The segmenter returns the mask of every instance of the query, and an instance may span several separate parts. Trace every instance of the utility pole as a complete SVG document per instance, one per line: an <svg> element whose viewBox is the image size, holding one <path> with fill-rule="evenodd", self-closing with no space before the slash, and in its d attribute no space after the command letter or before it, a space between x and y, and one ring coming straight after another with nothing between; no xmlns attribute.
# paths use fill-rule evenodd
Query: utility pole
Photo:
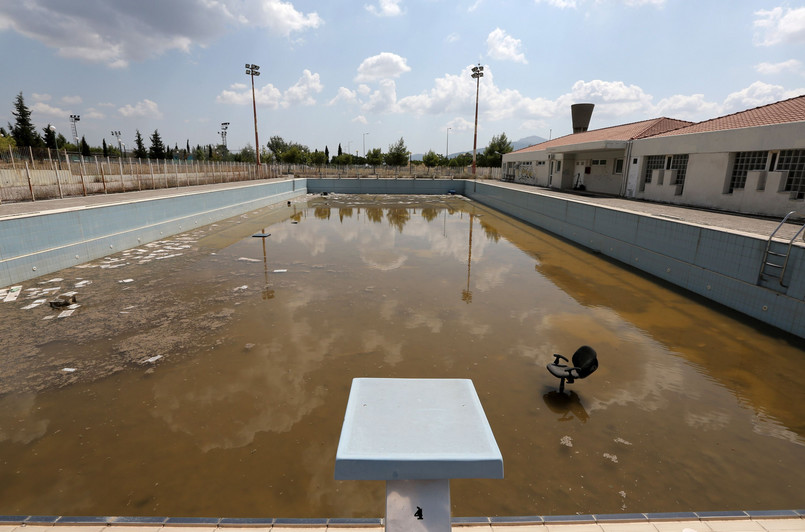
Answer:
<svg viewBox="0 0 805 532"><path fill-rule="evenodd" d="M250 75L253 100L254 121L255 133L255 142L256 164L259 168L260 164L260 146L258 138L257 118L256 109L256 102L254 86L254 76L259 76L260 74L258 65L252 64L246 64L245 66L247 75Z"/></svg>
<svg viewBox="0 0 805 532"><path fill-rule="evenodd" d="M473 177L476 173L476 165L477 143L478 115L479 82L481 77L483 77L483 67L479 63L477 66L472 68L472 78L476 79L476 95L475 118L473 149L472 171Z"/></svg>

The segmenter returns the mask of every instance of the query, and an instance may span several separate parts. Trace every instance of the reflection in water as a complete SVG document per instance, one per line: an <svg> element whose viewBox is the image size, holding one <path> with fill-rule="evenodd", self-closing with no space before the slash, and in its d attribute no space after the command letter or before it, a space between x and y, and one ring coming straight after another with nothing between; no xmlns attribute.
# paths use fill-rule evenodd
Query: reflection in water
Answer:
<svg viewBox="0 0 805 532"><path fill-rule="evenodd" d="M57 275L70 281L92 278L80 313L59 322L5 302L0 309L7 333L0 340L1 384L12 391L0 398L0 511L7 514L322 517L375 517L383 514L383 483L333 480L334 458L351 381L355 377L472 378L507 465L504 480L458 480L451 482L454 515L524 515L798 507L805 489L805 370L802 343L708 306L493 211L458 197L329 196L313 197L216 224L175 262L125 266L125 270L67 269ZM561 397L544 365L583 344L592 345L606 364ZM38 394L13 386L6 374L46 379L56 373L52 386ZM250 235L262 228L273 235L259 248ZM147 318L135 322L124 306L138 304ZM75 367L70 386L60 370ZM128 293L119 278L135 279ZM154 364L137 362L157 355L164 357Z"/></svg>
<svg viewBox="0 0 805 532"><path fill-rule="evenodd" d="M579 396L576 392L572 391L563 393L555 390L543 395L543 400L550 410L555 413L560 414L558 421L568 421L575 418L584 423L588 420L589 416L583 405Z"/></svg>

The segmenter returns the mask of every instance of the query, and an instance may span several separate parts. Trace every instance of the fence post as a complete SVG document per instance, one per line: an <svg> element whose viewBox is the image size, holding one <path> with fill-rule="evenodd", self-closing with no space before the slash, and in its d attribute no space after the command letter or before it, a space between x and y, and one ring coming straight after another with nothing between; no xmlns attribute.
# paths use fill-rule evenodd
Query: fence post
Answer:
<svg viewBox="0 0 805 532"><path fill-rule="evenodd" d="M27 179L28 180L29 188L31 195L31 199L33 203L35 200L33 188L29 171L28 163L29 162L25 161L25 167Z"/></svg>
<svg viewBox="0 0 805 532"><path fill-rule="evenodd" d="M67 162L68 172L70 179L71 181L72 179L72 173L71 162L67 151L66 148L64 150L66 162ZM61 185L60 180L58 181L59 197L63 199L63 194Z"/></svg>
<svg viewBox="0 0 805 532"><path fill-rule="evenodd" d="M94 155L96 165L96 169L97 169L101 177L103 186L104 194L107 194L107 189L102 164L103 163L99 164L97 154L95 157Z"/></svg>
<svg viewBox="0 0 805 532"><path fill-rule="evenodd" d="M152 181L152 186L154 181L154 176L152 163L150 157L148 160L149 167L149 171Z"/></svg>
<svg viewBox="0 0 805 532"><path fill-rule="evenodd" d="M83 196L87 197L87 193L84 178L84 172L83 155L80 155L81 161L80 165L79 166L79 172L82 186Z"/></svg>
<svg viewBox="0 0 805 532"><path fill-rule="evenodd" d="M141 191L142 189L140 174L141 172L141 166L142 166L140 157L138 157L137 174L138 191Z"/></svg>

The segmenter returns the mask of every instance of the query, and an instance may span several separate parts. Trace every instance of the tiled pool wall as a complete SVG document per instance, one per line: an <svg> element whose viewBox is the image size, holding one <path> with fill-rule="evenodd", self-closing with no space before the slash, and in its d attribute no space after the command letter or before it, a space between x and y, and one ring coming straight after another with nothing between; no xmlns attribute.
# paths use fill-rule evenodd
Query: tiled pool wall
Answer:
<svg viewBox="0 0 805 532"><path fill-rule="evenodd" d="M506 188L492 182L468 180L414 179L375 179L323 178L277 181L215 191L189 192L183 195L15 217L0 221L0 286L6 286L98 258L304 194L325 192L379 194L456 194L463 195L606 256L797 336L805 338L805 275L793 275L787 289L780 291L756 285L766 244L765 240L756 236L720 230L636 212L604 207L572 198L560 198L533 191ZM788 271L801 272L805 264L805 247L793 246Z"/></svg>
<svg viewBox="0 0 805 532"><path fill-rule="evenodd" d="M287 180L243 186L220 190L199 192L189 191L185 194L67 210L26 215L0 220L0 286L7 286L96 259L116 252L160 239L305 194L304 180Z"/></svg>
<svg viewBox="0 0 805 532"><path fill-rule="evenodd" d="M499 186L493 182L464 180L397 179L391 180L351 179L309 179L306 186L310 192L430 194L441 194L453 191L611 258L737 311L805 339L805 275L793 275L784 293L757 284L767 240L750 235L711 228L636 212L604 207L571 198L561 198ZM793 246L787 270L801 273L805 263L805 247Z"/></svg>

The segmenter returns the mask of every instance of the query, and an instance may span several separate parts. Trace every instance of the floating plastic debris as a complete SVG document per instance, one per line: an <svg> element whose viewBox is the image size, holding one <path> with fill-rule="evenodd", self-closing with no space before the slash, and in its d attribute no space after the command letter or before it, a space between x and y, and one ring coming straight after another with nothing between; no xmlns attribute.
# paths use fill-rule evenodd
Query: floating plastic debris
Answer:
<svg viewBox="0 0 805 532"><path fill-rule="evenodd" d="M76 368L66 367L62 369L62 371L67 373L71 373L76 371Z"/></svg>
<svg viewBox="0 0 805 532"><path fill-rule="evenodd" d="M617 456L609 453L603 453L603 456L608 459L614 463L618 463L618 459Z"/></svg>
<svg viewBox="0 0 805 532"><path fill-rule="evenodd" d="M234 288L233 291L242 291L248 289L248 285L242 285L242 286Z"/></svg>
<svg viewBox="0 0 805 532"><path fill-rule="evenodd" d="M117 281L120 283L127 284L125 283L130 283L134 281L133 279L129 278L130 279L125 279Z"/></svg>
<svg viewBox="0 0 805 532"><path fill-rule="evenodd" d="M75 311L76 310L72 309L70 310L65 310L60 313L57 317L58 318L63 318L71 316Z"/></svg>
<svg viewBox="0 0 805 532"><path fill-rule="evenodd" d="M570 436L566 435L560 439L560 443L565 446L569 447L573 447L572 439Z"/></svg>
<svg viewBox="0 0 805 532"><path fill-rule="evenodd" d="M277 269L273 270L273 273L286 273L287 271L287 269Z"/></svg>
<svg viewBox="0 0 805 532"><path fill-rule="evenodd" d="M620 443L624 445L630 446L633 444L619 437L614 439L614 440L616 443Z"/></svg>
<svg viewBox="0 0 805 532"><path fill-rule="evenodd" d="M11 302L16 301L22 289L22 285L17 285L9 288L6 296L3 301L6 302Z"/></svg>
<svg viewBox="0 0 805 532"><path fill-rule="evenodd" d="M249 262L262 262L258 259L256 259L245 257L242 257L238 258L238 261Z"/></svg>
<svg viewBox="0 0 805 532"><path fill-rule="evenodd" d="M153 363L161 359L162 357L162 355L158 355L154 356L144 360L143 363Z"/></svg>
<svg viewBox="0 0 805 532"><path fill-rule="evenodd" d="M257 234L253 234L252 237L257 238L265 238L271 236L271 234L265 233L255 233Z"/></svg>

